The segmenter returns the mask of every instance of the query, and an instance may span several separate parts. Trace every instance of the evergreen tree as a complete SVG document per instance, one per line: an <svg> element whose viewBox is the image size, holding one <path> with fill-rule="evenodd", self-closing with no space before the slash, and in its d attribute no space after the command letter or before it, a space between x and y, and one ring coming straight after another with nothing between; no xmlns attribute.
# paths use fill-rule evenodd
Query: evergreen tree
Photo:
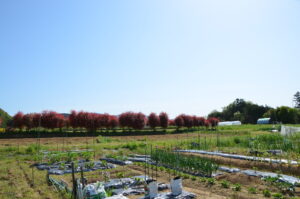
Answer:
<svg viewBox="0 0 300 199"><path fill-rule="evenodd" d="M299 91L295 93L297 94L294 95L294 100L293 100L295 104L295 108L300 108L300 92Z"/></svg>

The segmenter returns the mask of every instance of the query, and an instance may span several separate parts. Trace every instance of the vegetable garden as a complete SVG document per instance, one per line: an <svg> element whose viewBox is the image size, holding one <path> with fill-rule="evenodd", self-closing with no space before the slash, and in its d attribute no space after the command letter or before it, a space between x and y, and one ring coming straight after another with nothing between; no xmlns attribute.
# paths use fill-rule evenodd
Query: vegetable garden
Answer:
<svg viewBox="0 0 300 199"><path fill-rule="evenodd" d="M68 137L58 138L16 139L12 141L0 139L0 147L1 165L0 184L2 188L0 192L0 197L6 197L9 189L18 198L17 193L10 189L7 183L15 183L9 179L16 172L20 177L18 183L30 183L24 190L18 190L21 197L28 198L26 191L38 192L39 186L42 193L49 198L69 198L70 194L55 192L59 194L52 197L48 190L54 190L46 184L45 178L47 174L46 170L39 170L29 166L34 165L46 168L52 165L52 169L63 171L51 174L50 178L54 184L63 185L73 186L71 170L73 161L75 179L87 179L87 184L99 181L104 182L115 178L120 179L130 177L147 175L166 184L170 183L171 175L182 178L184 186L201 197L204 193L205 198L220 198L225 195L228 199L240 194L243 198L264 198L264 195L279 196L290 198L299 196L298 187L289 183L289 179L297 181L298 173L293 171L299 169L299 166L286 163L279 164L275 169L271 169L277 164L265 163L266 167L261 167L262 161L245 160L246 167L240 167L232 157L226 162L218 161L214 155L199 156L193 154L179 153L178 150L197 149L214 152L216 150L239 155L251 155L250 151L259 151L258 156L267 157L279 160L285 158L289 160L299 160L298 141L298 134L288 137L281 136L276 133L270 133L273 127L269 125L258 126L254 125L243 125L236 127L223 127L213 131L207 131L201 128L197 131L190 130L183 134L148 135L144 136L95 137L77 138ZM116 163L117 167L104 167L111 164L100 159L104 157ZM271 149L282 150L282 154L267 153ZM18 173L17 169L21 167L24 177ZM126 161L133 161L132 164L122 164ZM138 154L138 156L130 156L130 154ZM133 162L139 159L143 162ZM37 198L34 193L31 198ZM145 161L146 154L149 159Z"/></svg>

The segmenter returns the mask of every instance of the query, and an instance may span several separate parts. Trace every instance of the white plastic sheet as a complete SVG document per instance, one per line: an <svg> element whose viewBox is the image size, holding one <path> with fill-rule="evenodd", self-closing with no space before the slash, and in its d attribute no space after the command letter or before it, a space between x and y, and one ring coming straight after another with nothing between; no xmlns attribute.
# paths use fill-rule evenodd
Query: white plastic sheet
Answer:
<svg viewBox="0 0 300 199"><path fill-rule="evenodd" d="M300 132L300 127L283 126L282 124L281 129L281 135L288 136L298 132Z"/></svg>
<svg viewBox="0 0 300 199"><path fill-rule="evenodd" d="M201 150L176 150L176 152L182 152L195 153L207 155L219 156L221 157L237 159L244 160L258 161L276 163L281 163L294 165L298 165L300 163L294 160L279 159L275 159L260 157L251 156L232 154L224 153L216 151L213 152Z"/></svg>

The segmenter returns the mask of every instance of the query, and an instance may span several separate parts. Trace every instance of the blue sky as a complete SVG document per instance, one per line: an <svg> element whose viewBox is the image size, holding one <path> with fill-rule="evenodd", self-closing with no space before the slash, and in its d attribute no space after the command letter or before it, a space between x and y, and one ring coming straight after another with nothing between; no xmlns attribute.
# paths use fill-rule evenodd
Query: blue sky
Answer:
<svg viewBox="0 0 300 199"><path fill-rule="evenodd" d="M292 106L293 94L300 90L300 0L152 0L148 0L66 1L55 0L43 1L13 1L0 1L0 93L0 107L12 115L18 111L29 112L39 112L43 110L54 110L60 112L68 112L72 109L117 114L126 111L141 111L145 113L167 111L172 117L181 113L205 115L214 109L220 109L237 98L243 98L259 104L267 104L274 107L282 105Z"/></svg>

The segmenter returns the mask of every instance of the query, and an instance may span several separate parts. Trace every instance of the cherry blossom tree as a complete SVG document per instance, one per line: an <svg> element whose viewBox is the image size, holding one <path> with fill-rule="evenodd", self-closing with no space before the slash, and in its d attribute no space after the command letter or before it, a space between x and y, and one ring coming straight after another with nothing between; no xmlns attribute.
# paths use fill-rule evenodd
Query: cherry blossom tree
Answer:
<svg viewBox="0 0 300 199"><path fill-rule="evenodd" d="M23 118L24 114L22 112L18 112L18 113L14 115L12 119L13 121L13 127L16 128L22 129L24 127Z"/></svg>
<svg viewBox="0 0 300 199"><path fill-rule="evenodd" d="M154 129L160 125L160 119L155 113L151 113L148 117L148 123L150 127L154 130L156 130Z"/></svg>
<svg viewBox="0 0 300 199"><path fill-rule="evenodd" d="M169 123L169 118L167 113L163 112L162 111L159 115L160 122L160 126L165 129L168 127Z"/></svg>

